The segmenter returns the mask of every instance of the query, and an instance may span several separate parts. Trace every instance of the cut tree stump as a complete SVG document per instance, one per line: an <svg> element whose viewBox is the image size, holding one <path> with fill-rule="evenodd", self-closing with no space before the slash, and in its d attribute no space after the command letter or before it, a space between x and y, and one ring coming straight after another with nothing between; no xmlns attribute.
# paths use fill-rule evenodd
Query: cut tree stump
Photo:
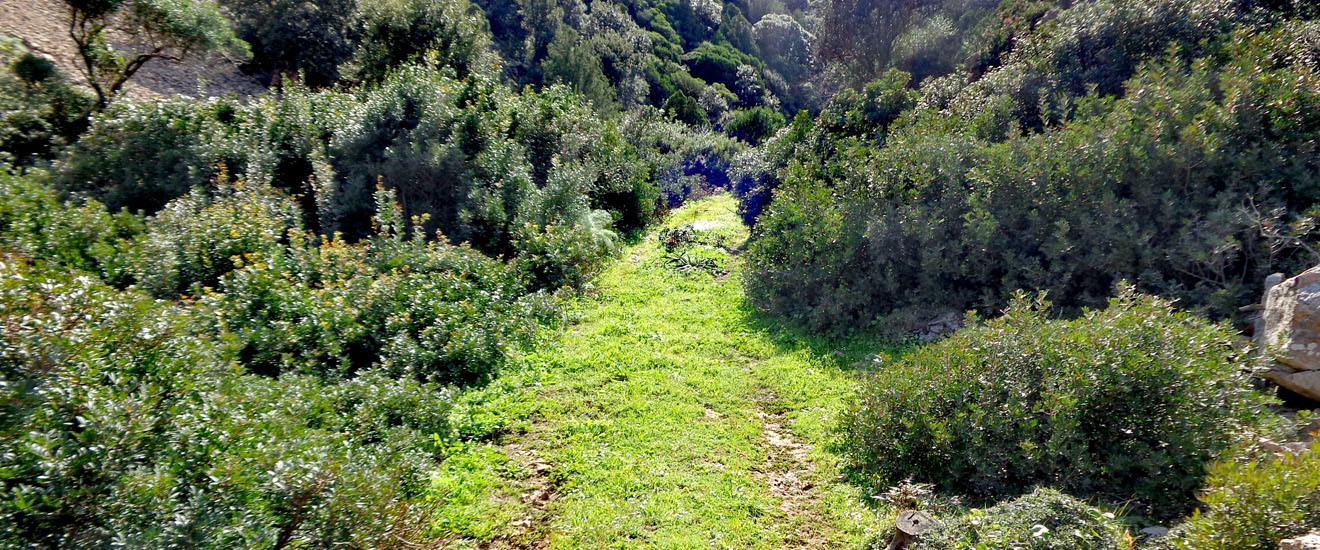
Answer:
<svg viewBox="0 0 1320 550"><path fill-rule="evenodd" d="M885 550L900 550L936 525L936 521L928 512L917 510L909 510L901 513L895 523L896 533Z"/></svg>

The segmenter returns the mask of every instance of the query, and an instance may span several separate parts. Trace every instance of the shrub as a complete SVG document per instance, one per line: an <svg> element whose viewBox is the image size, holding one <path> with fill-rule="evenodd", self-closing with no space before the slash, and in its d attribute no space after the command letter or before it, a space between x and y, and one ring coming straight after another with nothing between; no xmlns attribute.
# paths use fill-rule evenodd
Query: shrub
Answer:
<svg viewBox="0 0 1320 550"><path fill-rule="evenodd" d="M254 184L241 180L231 183L223 173L211 192L196 187L190 194L172 201L147 221L147 230L130 254L131 270L139 288L157 297L170 299L182 293L201 294L201 287L215 287L221 276L234 269L236 258L248 254L278 255L282 250L286 231L301 227L299 205L286 195L266 185Z"/></svg>
<svg viewBox="0 0 1320 550"><path fill-rule="evenodd" d="M1297 272L1317 262L1316 255L1300 244L1313 238L1320 155L1313 142L1320 127L1320 94L1316 93L1315 41L1320 32L1314 22L1284 24L1266 31L1243 29L1224 43L1221 53L1188 64L1177 55L1147 64L1127 84L1123 99L1090 96L1077 102L1077 116L1070 122L1042 133L1020 134L1016 117L995 108L968 119L948 111L918 111L889 125L878 148L860 116L857 136L849 115L826 109L813 128L794 129L767 144L764 155L746 175L746 211L772 197L758 216L749 252L748 293L759 306L812 327L841 330L868 324L889 312L917 305L994 312L1017 289L1048 290L1065 314L1102 303L1118 279L1132 280L1142 291L1178 298L1184 305L1223 319L1259 297L1259 281L1274 271ZM1276 59L1265 68L1259 59Z"/></svg>
<svg viewBox="0 0 1320 550"><path fill-rule="evenodd" d="M380 80L393 68L412 62L426 62L441 67L451 67L461 79L474 72L489 73L498 68L498 60L491 52L491 41L486 22L480 11L466 0L431 1L421 0L361 0L356 18L362 26L361 37L347 72L359 79Z"/></svg>
<svg viewBox="0 0 1320 550"><path fill-rule="evenodd" d="M241 374L226 347L187 330L194 322L183 308L108 288L88 277L65 277L7 252L0 260L0 335L2 412L0 431L0 520L9 527L0 534L0 546L101 548L119 544L136 548L331 547L371 547L383 539L418 540L421 508L408 504L425 488L427 472L438 456L432 437L448 433L444 419L453 394L434 386L369 374L337 386L313 378L291 376L277 380Z"/></svg>
<svg viewBox="0 0 1320 550"><path fill-rule="evenodd" d="M724 129L730 136L740 139L753 145L757 145L777 132L786 123L783 115L766 107L760 106L745 110L740 110L732 113L732 118L724 125Z"/></svg>
<svg viewBox="0 0 1320 550"><path fill-rule="evenodd" d="M1104 0L1075 4L1059 13L1056 21L1018 39L1016 46L999 67L995 67L962 91L951 111L970 119L995 103L995 97L1010 98L1012 116L1025 128L1040 128L1070 117L1074 98L1087 94L1089 89L1106 96L1124 95L1124 83L1136 73L1142 63L1171 51L1187 60L1206 52L1204 48L1231 34L1234 24L1246 23L1250 4L1233 0ZM1027 14L1006 14L1015 22Z"/></svg>
<svg viewBox="0 0 1320 550"><path fill-rule="evenodd" d="M881 77L868 83L860 93L852 90L845 90L833 97L818 117L821 132L841 137L854 137L870 141L878 145L882 143L888 129L901 115L914 107L919 96L918 92L909 88L911 77L908 73L897 70L890 70Z"/></svg>
<svg viewBox="0 0 1320 550"><path fill-rule="evenodd" d="M57 165L54 182L62 191L95 198L114 212L122 208L155 212L171 199L185 195L194 187L204 187L218 172L217 165L228 162L232 149L229 141L234 129L223 123L236 108L229 100L198 101L189 99L171 99L145 102L121 101L94 117L90 128Z"/></svg>
<svg viewBox="0 0 1320 550"><path fill-rule="evenodd" d="M762 64L758 59L734 48L726 43L716 44L705 42L682 56L682 60L693 76L709 83L720 83L731 89L738 90L739 70L743 66L759 68ZM753 98L742 98L745 100Z"/></svg>
<svg viewBox="0 0 1320 550"><path fill-rule="evenodd" d="M1308 452L1278 456L1245 457L1218 462L1211 466L1198 510L1183 523L1174 528L1156 547L1161 549L1196 550L1275 550L1282 539L1298 536L1320 527L1320 443L1314 443Z"/></svg>
<svg viewBox="0 0 1320 550"><path fill-rule="evenodd" d="M739 214L746 225L753 226L772 198L774 189L781 184L780 169L800 154L807 154L804 150L808 148L811 141L821 141L808 138L814 127L814 122L805 111L795 116L788 128L767 139L760 147L743 151L734 157L730 171L731 187L738 198Z"/></svg>
<svg viewBox="0 0 1320 550"><path fill-rule="evenodd" d="M642 219L642 205L625 197L633 192L655 193L637 184L640 167L617 161L638 155L622 146L584 106L562 88L514 96L493 80L477 77L459 82L430 69L415 67L395 74L369 93L331 139L329 153L335 160L336 185L322 189L317 205L330 205L322 215L322 231L341 230L351 238L365 234L370 192L378 181L397 191L406 217L427 215L426 231L437 230L458 242L468 242L485 253L524 257L533 263L538 285L580 284L612 251L612 246L595 246L598 240L584 231L601 223L614 223L598 216L590 218L593 199L603 204L607 196L634 220ZM607 176L623 176L622 181L604 181Z"/></svg>
<svg viewBox="0 0 1320 550"><path fill-rule="evenodd" d="M1011 548L1019 550L1118 550L1132 548L1130 537L1113 515L1057 491L1048 489L1035 489L1031 493L985 509L974 509L955 519L942 523L922 536L912 548L916 550L978 550L992 548Z"/></svg>
<svg viewBox="0 0 1320 550"><path fill-rule="evenodd" d="M696 189L727 186L728 161L740 144L709 130L694 130L662 118L655 109L637 110L616 123L598 118L579 96L560 86L515 92L490 75L477 72L460 81L451 69L409 64L351 92L312 89L296 84L243 106L231 101L166 101L117 104L97 118L91 129L58 165L54 180L62 190L102 201L111 209L143 209L151 213L198 187L200 198L219 191L204 190L224 164L255 185L268 185L294 196L307 227L318 234L356 240L372 235L372 194L380 183L395 191L406 218L424 217L424 235L442 234L490 256L521 257L536 269L534 283L555 286L584 282L612 251L612 234L640 229ZM166 286L198 281L160 280Z"/></svg>
<svg viewBox="0 0 1320 550"><path fill-rule="evenodd" d="M7 163L22 167L43 164L51 160L86 127L84 117L93 107L94 99L69 83L63 74L56 70L52 62L31 52L16 40L0 37L0 163Z"/></svg>
<svg viewBox="0 0 1320 550"><path fill-rule="evenodd" d="M110 214L97 201L89 200L79 206L61 200L58 194L44 184L44 174L34 172L23 176L0 172L0 249L23 254L60 265L66 269L78 270L97 275L114 284L127 284L130 278L129 257L135 238L145 230L143 218L126 213Z"/></svg>
<svg viewBox="0 0 1320 550"><path fill-rule="evenodd" d="M679 205L695 192L729 187L732 158L744 148L739 141L708 129L693 130L680 123L666 119L656 109L637 109L625 116L621 130L627 142L638 147L638 155L647 168L647 178L657 185L661 200L655 206L659 208L671 208Z"/></svg>
<svg viewBox="0 0 1320 550"><path fill-rule="evenodd" d="M220 278L220 293L207 295L202 306L211 320L203 325L236 339L244 365L253 372L270 375L309 374L332 380L348 378L372 367L379 367L392 376L444 382L469 382L488 375L502 364L508 352L530 341L539 320L546 319L554 312L543 295L526 295L528 283L517 269L468 248L424 239L424 232L405 223L391 192L377 192L379 209L376 234L353 245L334 238L317 243L315 238L295 232L286 249L274 254L249 254L236 270Z"/></svg>
<svg viewBox="0 0 1320 550"><path fill-rule="evenodd" d="M1127 288L1102 311L1090 311L1073 321L1048 321L1047 305L1018 297L1003 316L906 356L899 365L869 377L858 400L843 418L843 448L860 480L888 486L908 477L981 500L1020 493L1036 485L1048 485L1111 503L1128 503L1150 517L1169 517L1186 511L1209 462L1238 435L1259 425L1268 414L1263 406L1267 399L1250 388L1245 357L1230 330L1173 309L1169 302L1137 295Z"/></svg>
<svg viewBox="0 0 1320 550"><path fill-rule="evenodd" d="M702 127L710 125L706 113L693 98L678 90L665 101L663 108L677 120L692 126Z"/></svg>
<svg viewBox="0 0 1320 550"><path fill-rule="evenodd" d="M359 26L355 25L357 2L352 0L222 0L221 4L231 12L236 35L250 44L252 52L250 68L277 74L302 75L312 86L332 85L339 77L339 66L350 58L358 41Z"/></svg>

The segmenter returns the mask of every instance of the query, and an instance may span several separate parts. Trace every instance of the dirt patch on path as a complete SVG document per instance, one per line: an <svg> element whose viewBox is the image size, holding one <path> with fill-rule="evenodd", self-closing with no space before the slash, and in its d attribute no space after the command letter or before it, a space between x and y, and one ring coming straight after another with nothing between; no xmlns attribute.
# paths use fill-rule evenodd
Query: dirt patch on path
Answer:
<svg viewBox="0 0 1320 550"><path fill-rule="evenodd" d="M137 99L148 99L183 95L193 97L213 97L235 95L247 99L267 90L255 78L242 74L234 62L215 56L209 58L195 58L182 63L175 63L163 60L151 60L125 85L124 96ZM82 84L84 80L77 68L80 61L76 47L68 33L68 14L66 5L61 0L0 0L0 33L24 40L40 53L52 59L71 82ZM124 39L112 35L111 39Z"/></svg>
<svg viewBox="0 0 1320 550"><path fill-rule="evenodd" d="M519 499L525 510L523 517L510 525L514 530L510 536L484 543L479 548L492 550L499 549L543 550L549 547L549 541L547 521L549 504L559 497L548 475L552 469L552 465L541 459L535 451L519 443L511 443L504 446L505 454L528 472L528 478L524 482L525 486Z"/></svg>
<svg viewBox="0 0 1320 550"><path fill-rule="evenodd" d="M783 413L759 411L758 416L764 421L762 432L767 451L767 466L764 470L771 492L781 499L779 508L794 529L795 538L791 538L787 541L793 548L810 549L822 549L828 546L828 539L813 526L813 518L822 504L816 491L817 485L811 480L814 476L814 467L810 456L811 446L798 440L784 425L787 419ZM774 396L768 391L761 401L765 405L774 401Z"/></svg>

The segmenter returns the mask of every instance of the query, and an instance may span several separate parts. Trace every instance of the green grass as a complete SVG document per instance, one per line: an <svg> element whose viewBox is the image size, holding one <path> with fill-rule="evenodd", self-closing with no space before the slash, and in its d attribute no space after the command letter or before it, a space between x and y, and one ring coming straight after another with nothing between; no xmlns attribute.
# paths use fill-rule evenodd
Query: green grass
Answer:
<svg viewBox="0 0 1320 550"><path fill-rule="evenodd" d="M653 234L643 237L595 280L595 288L574 306L573 321L491 385L463 396L454 418L460 435L469 442L455 449L435 474L431 495L434 526L456 547L640 548L715 548L858 547L885 522L860 491L842 480L838 459L827 450L835 418L851 394L856 376L850 366L881 350L864 337L844 342L805 336L765 321L744 299L736 250L747 237L731 198L722 194L677 210L662 229L693 223L705 237L718 236L725 246L689 251L704 257L719 253L731 273L678 272Z"/></svg>

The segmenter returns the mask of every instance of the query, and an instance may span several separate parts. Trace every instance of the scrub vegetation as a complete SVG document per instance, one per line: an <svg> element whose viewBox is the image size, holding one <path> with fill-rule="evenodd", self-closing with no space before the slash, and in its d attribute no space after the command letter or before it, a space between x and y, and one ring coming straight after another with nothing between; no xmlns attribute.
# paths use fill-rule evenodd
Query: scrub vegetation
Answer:
<svg viewBox="0 0 1320 550"><path fill-rule="evenodd" d="M1244 337L1267 274L1294 275L1320 262L1320 8L1300 0L32 0L68 30L66 56L41 51L45 37L0 36L0 548L887 548L908 511L927 512L937 523L907 548L961 550L1028 549L1275 550L1280 541L1320 528L1320 451L1306 402L1257 378L1270 359ZM132 83L186 64L228 66L261 83L252 95L140 96Z"/></svg>

